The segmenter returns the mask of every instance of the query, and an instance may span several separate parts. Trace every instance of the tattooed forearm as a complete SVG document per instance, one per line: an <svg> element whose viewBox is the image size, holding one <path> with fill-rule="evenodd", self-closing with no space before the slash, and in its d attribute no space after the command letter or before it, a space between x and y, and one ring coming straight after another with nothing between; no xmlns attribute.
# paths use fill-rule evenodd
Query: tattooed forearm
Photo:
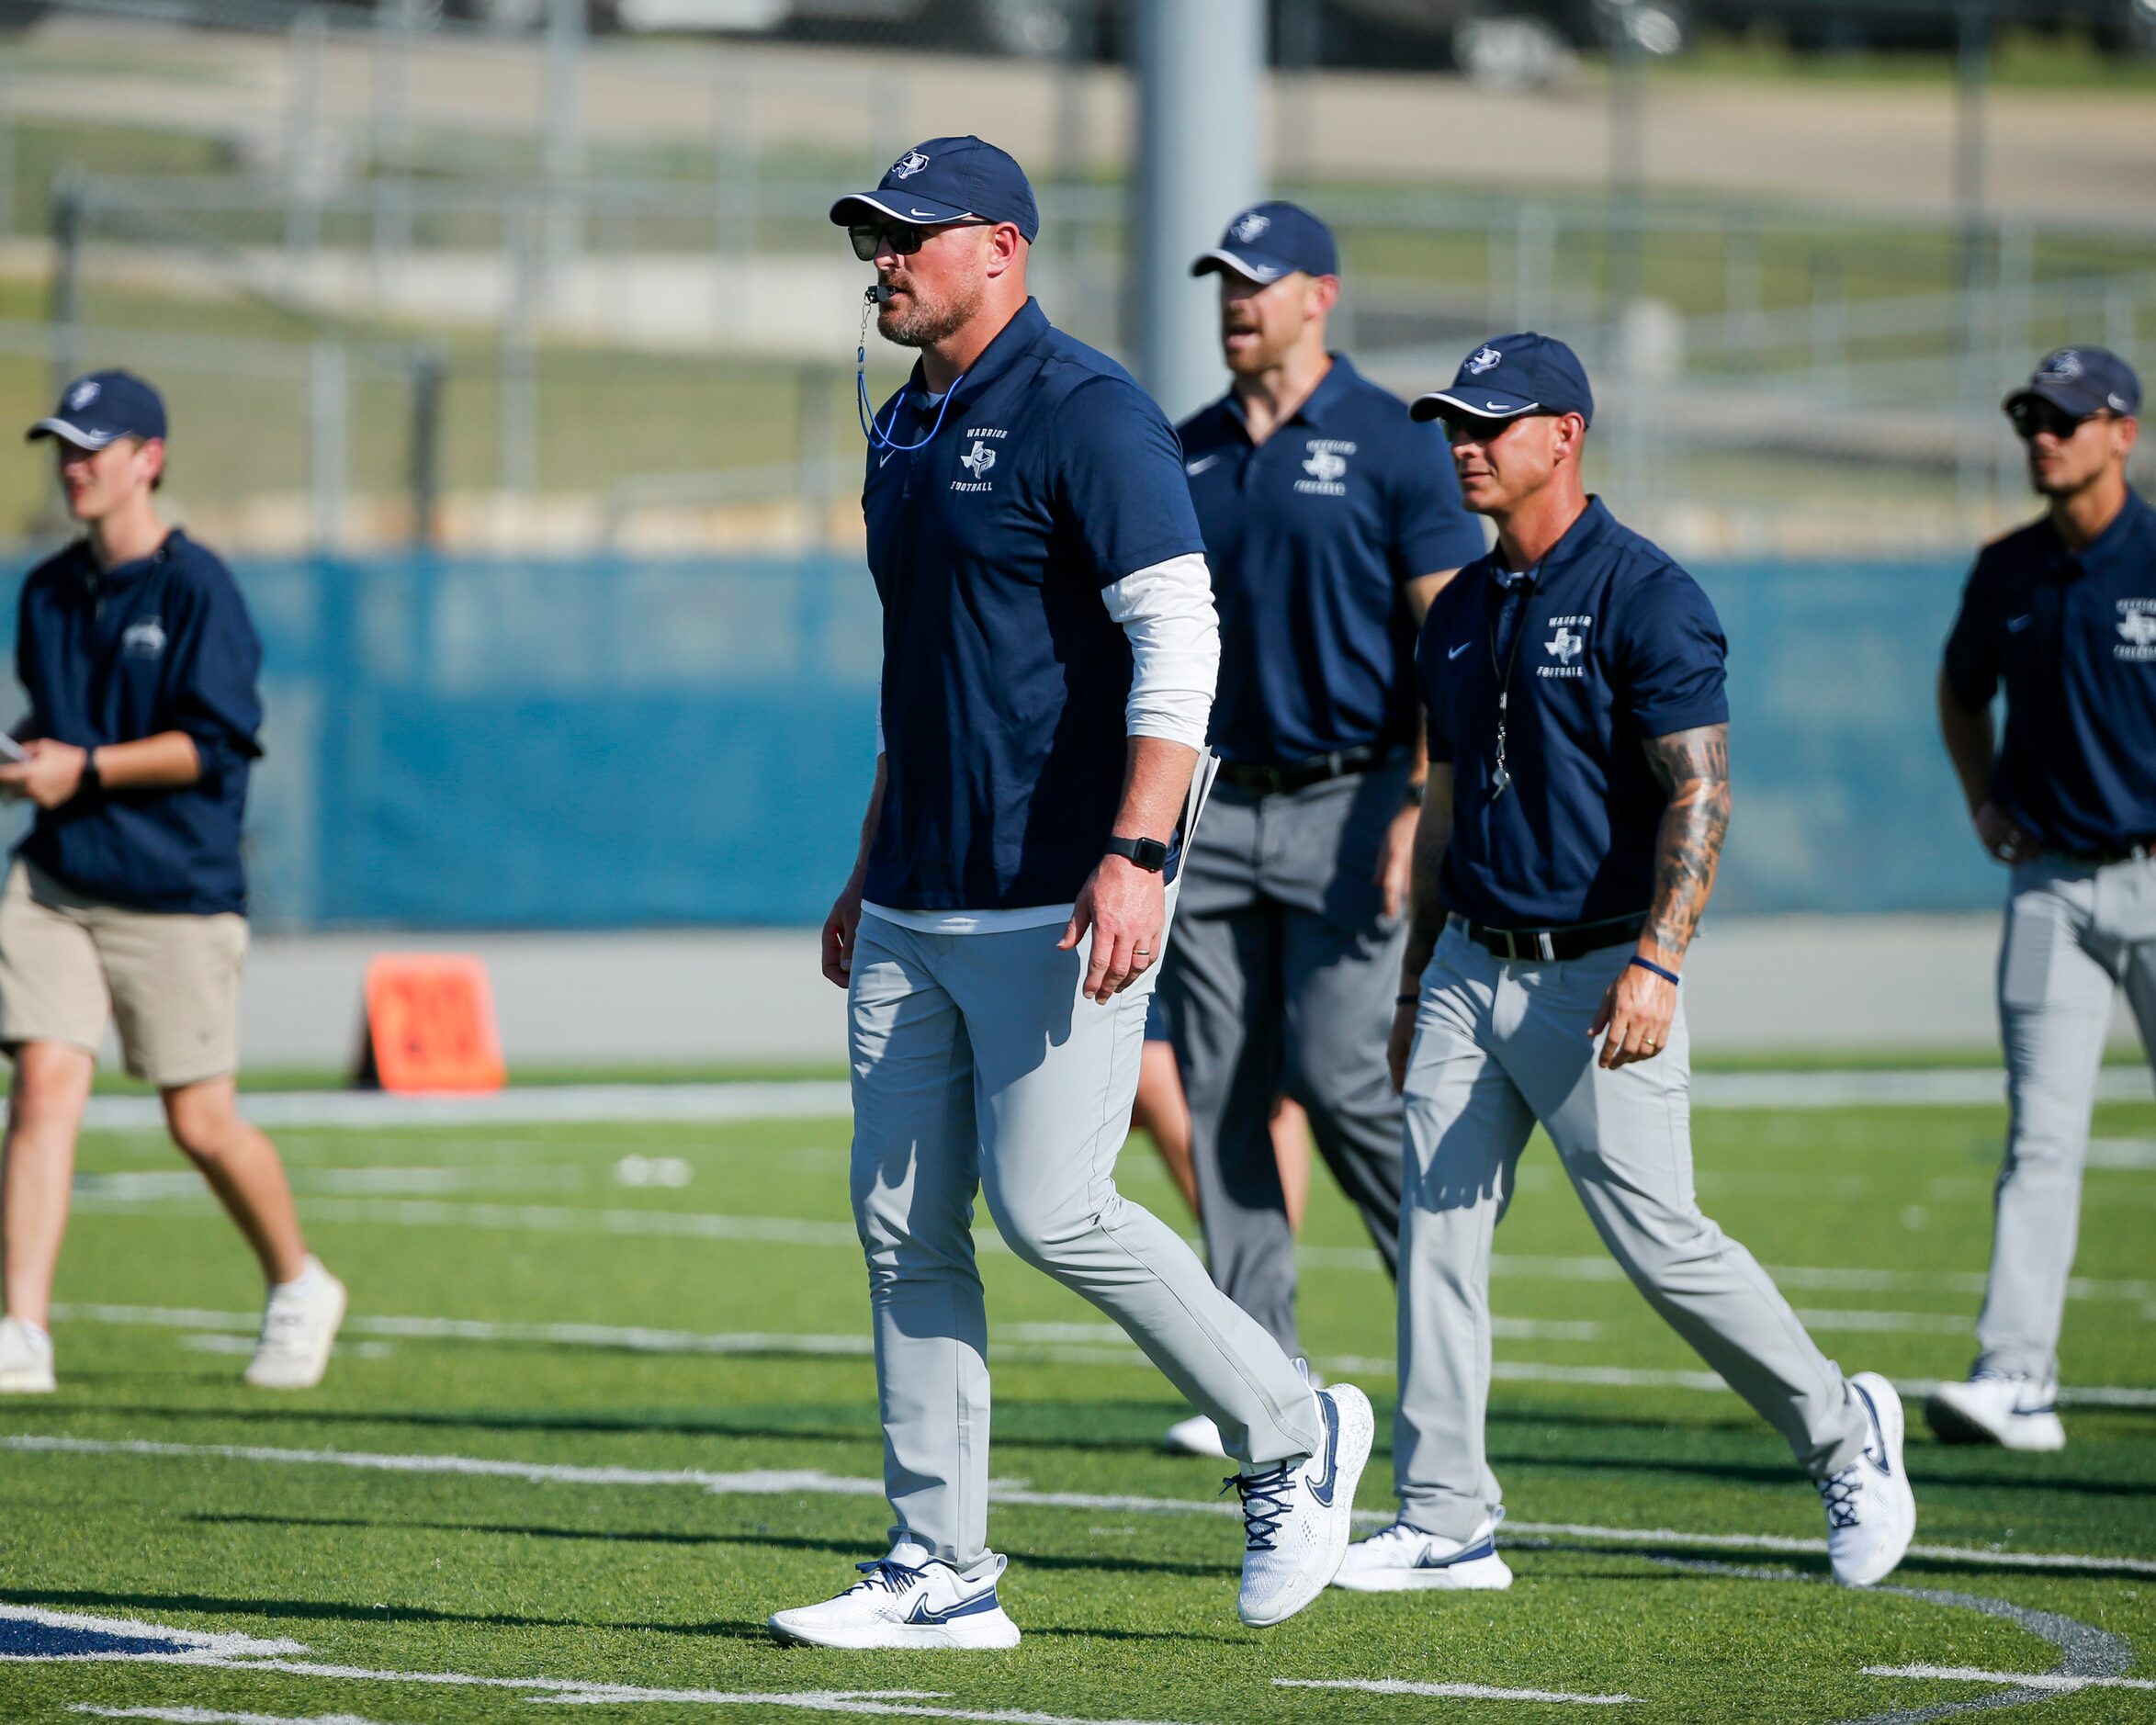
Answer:
<svg viewBox="0 0 2156 1725"><path fill-rule="evenodd" d="M1671 796L1660 821L1654 887L1648 927L1649 938L1668 953L1681 957L1695 933L1710 895L1730 817L1726 724L1716 724L1651 739L1644 745L1650 765Z"/></svg>

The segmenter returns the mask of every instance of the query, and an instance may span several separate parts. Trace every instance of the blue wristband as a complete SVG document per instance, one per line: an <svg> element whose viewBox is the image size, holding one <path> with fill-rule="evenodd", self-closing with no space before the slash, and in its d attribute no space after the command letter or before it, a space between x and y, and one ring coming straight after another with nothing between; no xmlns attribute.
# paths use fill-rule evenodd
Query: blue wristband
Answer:
<svg viewBox="0 0 2156 1725"><path fill-rule="evenodd" d="M1681 986L1681 977L1676 973L1642 956L1634 955L1629 961L1630 964L1645 970L1667 981L1674 986Z"/></svg>

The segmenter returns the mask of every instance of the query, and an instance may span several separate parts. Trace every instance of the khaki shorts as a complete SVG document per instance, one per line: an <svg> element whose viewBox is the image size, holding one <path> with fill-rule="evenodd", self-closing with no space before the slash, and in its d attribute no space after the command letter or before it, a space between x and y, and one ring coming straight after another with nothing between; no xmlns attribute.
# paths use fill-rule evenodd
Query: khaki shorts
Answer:
<svg viewBox="0 0 2156 1725"><path fill-rule="evenodd" d="M238 1063L238 999L249 929L243 915L145 912L87 899L19 858L0 892L0 1042L11 1054L24 1042L52 1041L98 1052L109 1020L116 1022L127 1072L159 1088L171 1088L234 1072Z"/></svg>

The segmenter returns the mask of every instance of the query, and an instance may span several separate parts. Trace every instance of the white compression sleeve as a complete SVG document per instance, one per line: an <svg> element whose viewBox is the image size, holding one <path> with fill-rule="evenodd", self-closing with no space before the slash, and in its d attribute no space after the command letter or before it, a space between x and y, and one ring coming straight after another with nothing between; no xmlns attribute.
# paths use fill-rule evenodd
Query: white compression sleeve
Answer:
<svg viewBox="0 0 2156 1725"><path fill-rule="evenodd" d="M1110 616L1124 628L1133 650L1134 674L1126 708L1127 734L1157 737L1203 750L1221 657L1218 625L1208 568L1202 554L1190 553L1137 571L1102 589Z"/></svg>

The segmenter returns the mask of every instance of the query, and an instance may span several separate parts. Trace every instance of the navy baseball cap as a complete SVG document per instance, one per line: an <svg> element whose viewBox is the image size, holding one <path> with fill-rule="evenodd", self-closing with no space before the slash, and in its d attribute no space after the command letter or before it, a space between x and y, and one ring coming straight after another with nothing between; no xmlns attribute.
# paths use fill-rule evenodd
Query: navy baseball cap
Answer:
<svg viewBox="0 0 2156 1725"><path fill-rule="evenodd" d="M2107 411L2125 415L2138 414L2141 400L2140 383L2130 366L2115 353L2101 347L2067 347L2053 352L2043 360L2026 385L2007 395L2002 406L2012 415L2018 402L2033 398L2049 403L2079 419Z"/></svg>
<svg viewBox="0 0 2156 1725"><path fill-rule="evenodd" d="M1414 420L1430 420L1451 410L1460 414L1486 419L1506 419L1532 414L1576 413L1591 424L1594 400L1585 370L1571 348L1562 341L1530 332L1495 336L1465 358L1450 388L1417 396L1409 409Z"/></svg>
<svg viewBox="0 0 2156 1725"><path fill-rule="evenodd" d="M894 162L873 192L846 195L830 206L830 219L841 227L880 216L900 223L931 225L971 220L1014 223L1029 243L1036 237L1040 223L1034 194L1023 171L1013 156L974 135L926 140Z"/></svg>
<svg viewBox="0 0 2156 1725"><path fill-rule="evenodd" d="M1338 252L1332 233L1320 219L1293 203L1275 200L1258 204L1239 213L1228 223L1217 246L1201 254L1190 268L1192 276L1229 270L1254 282L1268 284L1292 272L1338 276Z"/></svg>
<svg viewBox="0 0 2156 1725"><path fill-rule="evenodd" d="M146 381L121 368L93 372L73 381L64 389L52 414L35 423L26 434L28 441L52 436L86 450L97 450L124 436L163 439L168 434L165 412L160 394Z"/></svg>

